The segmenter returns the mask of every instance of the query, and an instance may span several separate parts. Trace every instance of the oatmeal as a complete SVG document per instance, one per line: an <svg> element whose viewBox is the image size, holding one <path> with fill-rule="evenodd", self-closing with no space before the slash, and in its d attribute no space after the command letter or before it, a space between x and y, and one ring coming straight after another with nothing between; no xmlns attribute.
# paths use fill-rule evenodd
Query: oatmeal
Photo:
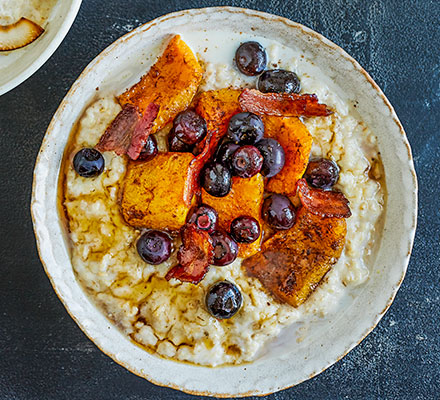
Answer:
<svg viewBox="0 0 440 400"><path fill-rule="evenodd" d="M102 174L91 180L79 176L71 166L72 155L82 148L96 146L106 128L121 110L118 100L110 96L104 97L89 106L81 119L67 152L69 159L65 161L64 206L70 231L72 262L77 277L85 289L107 316L135 341L163 357L209 366L236 364L253 360L267 344L278 336L282 329L294 323L323 317L335 311L350 287L360 285L368 279L369 271L366 261L372 249L376 231L384 203L384 190L379 181L370 177L371 166L380 159L374 134L363 124L350 105L329 88L319 74L313 74L305 67L311 62L292 56L283 58L282 48L273 42L267 48L269 66L297 71L304 93L317 93L320 101L330 106L335 112L327 117L307 118L303 121L313 138L311 156L329 158L340 166L339 180L336 187L342 191L350 202L352 216L347 219L347 231L344 250L338 261L306 302L296 308L274 299L258 279L248 276L241 265L241 257L225 267L211 267L205 277L198 285L165 278L171 267L177 264L175 251L165 263L157 265L146 264L139 256L135 244L142 232L126 224L120 210L120 194L127 167L127 159L108 151L103 153L106 168ZM232 319L217 320L207 311L204 303L206 293L213 284L225 280L232 282L240 289L243 299L241 308ZM204 60L205 73L199 90L203 91L231 87L242 88L255 86L255 78L243 77L228 61L214 63ZM162 150L165 131L155 133ZM173 247L178 248L180 241L175 238Z"/></svg>

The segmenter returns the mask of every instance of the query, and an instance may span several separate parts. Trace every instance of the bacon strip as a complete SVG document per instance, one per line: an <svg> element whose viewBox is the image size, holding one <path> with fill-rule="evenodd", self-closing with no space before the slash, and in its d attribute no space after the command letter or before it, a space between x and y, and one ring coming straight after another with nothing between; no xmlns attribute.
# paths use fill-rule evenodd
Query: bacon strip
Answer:
<svg viewBox="0 0 440 400"><path fill-rule="evenodd" d="M168 280L175 278L183 282L189 282L197 285L205 276L213 259L214 250L212 240L208 233L199 229L194 224L186 224L182 229L181 233L182 237L182 244L179 249L177 256L179 264L169 270L165 278Z"/></svg>
<svg viewBox="0 0 440 400"><path fill-rule="evenodd" d="M139 156L151 132L152 127L155 120L158 114L159 110L159 106L151 102L147 107L142 117L139 121L135 127L134 131L131 138L131 142L127 150L127 154L131 159L136 160Z"/></svg>
<svg viewBox="0 0 440 400"><path fill-rule="evenodd" d="M96 147L100 151L114 151L118 156L125 154L130 144L132 134L139 120L140 116L135 106L130 104L126 104L107 128L105 132L101 137Z"/></svg>
<svg viewBox="0 0 440 400"><path fill-rule="evenodd" d="M334 191L326 191L319 189L313 189L309 187L305 179L303 178L297 181L298 192L302 205L310 212L321 217L349 218L352 214L349 206L349 202L343 193Z"/></svg>
<svg viewBox="0 0 440 400"><path fill-rule="evenodd" d="M188 177L184 193L184 201L187 206L190 206L193 197L196 193L200 191L200 184L199 179L201 171L205 165L215 153L217 147L222 137L223 136L218 134L218 130L213 132L209 132L205 138L205 144L203 148L200 153L196 156L189 166L189 170Z"/></svg>
<svg viewBox="0 0 440 400"><path fill-rule="evenodd" d="M325 104L320 104L316 95L312 94L306 94L302 95L283 93L263 93L254 89L244 89L239 98L240 107L245 111L261 114L277 116L291 117L306 116L304 117L321 116L327 116L333 113Z"/></svg>
<svg viewBox="0 0 440 400"><path fill-rule="evenodd" d="M114 151L118 155L128 154L131 159L136 160L146 142L151 131L152 126L160 107L152 103L147 108L142 117L133 104L125 104L121 110L109 126L101 137L96 147L99 151Z"/></svg>

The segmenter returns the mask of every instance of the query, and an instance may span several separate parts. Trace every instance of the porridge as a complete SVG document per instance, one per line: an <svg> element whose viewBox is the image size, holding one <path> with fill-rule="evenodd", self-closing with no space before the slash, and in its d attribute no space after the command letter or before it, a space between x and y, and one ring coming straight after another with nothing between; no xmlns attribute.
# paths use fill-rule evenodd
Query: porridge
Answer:
<svg viewBox="0 0 440 400"><path fill-rule="evenodd" d="M177 233L171 234L174 250L168 259L156 265L148 264L140 257L138 239L145 231L139 222L128 225L127 221L148 219L147 228L159 229L161 214L157 217L131 212L127 205L130 179L145 163L132 161L111 151L102 151L105 167L99 175L90 179L79 175L72 166L75 153L84 148L102 148L102 137L123 109L123 97L104 96L87 107L74 132L66 153L62 171L63 201L71 244L72 265L79 281L90 296L109 318L127 335L150 351L167 358L208 366L235 364L251 361L289 325L325 316L336 311L349 288L360 285L368 279L369 271L366 260L374 250L374 240L378 234L380 217L383 209L385 192L375 136L360 119L351 104L330 87L328 80L310 60L296 52L285 53L282 45L264 42L267 55L267 69L274 68L297 72L301 85L301 93L313 93L333 111L329 116L302 117L298 122L311 136L307 159L324 158L336 163L340 170L335 189L342 192L349 201L352 216L348 218L326 218L346 225L345 246L343 239L337 256L331 257L331 270L323 272L317 282L311 285L305 301L289 302L272 292L264 278L244 267L261 254L249 244L240 246L237 259L224 266L211 266L202 279L196 284L168 275L179 262L177 249L187 246ZM255 88L257 78L244 75L227 58L215 63L198 55L204 71L198 90L199 95L232 87L236 89ZM233 283L240 293L241 306L231 318L220 318L208 309L204 299L215 284L224 281ZM154 131L154 125L168 110L161 109L151 124L160 154L147 164L158 163L167 151L167 136L171 135L169 124ZM181 211L176 201L173 205L174 232L185 223L187 209ZM212 206L227 201L228 196L212 198L203 192L201 201ZM179 181L173 178L164 193L171 197L178 191ZM288 194L296 210L301 205L298 196ZM250 186L257 179L263 182L262 176L257 174L247 180ZM262 248L280 232L267 239L265 230ZM167 164L158 164L158 175L161 168L173 168ZM268 131L271 117L263 116ZM331 235L338 227L336 223L330 226ZM264 230L266 225L255 215ZM232 189L238 189L233 177ZM162 189L158 183L155 194ZM221 220L221 205L217 212ZM178 218L182 212L183 222Z"/></svg>

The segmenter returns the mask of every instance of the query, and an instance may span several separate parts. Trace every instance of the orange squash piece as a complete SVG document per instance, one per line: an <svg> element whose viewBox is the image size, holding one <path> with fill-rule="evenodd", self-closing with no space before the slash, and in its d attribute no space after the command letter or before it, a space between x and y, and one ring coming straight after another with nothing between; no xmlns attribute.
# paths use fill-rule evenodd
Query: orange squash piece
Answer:
<svg viewBox="0 0 440 400"><path fill-rule="evenodd" d="M206 120L208 132L212 133L215 144L219 143L220 139L226 134L230 118L241 111L238 99L241 92L240 90L226 88L226 89L207 91L200 94L196 101L196 112ZM204 148L207 139L209 135L196 146L199 152Z"/></svg>
<svg viewBox="0 0 440 400"><path fill-rule="evenodd" d="M196 106L196 112L206 120L208 132L218 129L221 131L226 132L230 118L235 114L241 111L238 99L241 93L241 90L231 89L225 88L227 89L214 90L203 92L198 96Z"/></svg>
<svg viewBox="0 0 440 400"><path fill-rule="evenodd" d="M219 227L225 231L229 231L231 222L236 218L240 216L251 216L258 220L262 228L261 213L261 209L263 201L264 185L264 180L261 174L257 174L251 178L245 179L237 177L233 177L232 186L231 190L227 196L223 197L215 197L202 190L202 203L209 205L215 209L219 216ZM255 242L248 244L239 244L239 257L246 258L258 252L261 242L261 236Z"/></svg>
<svg viewBox="0 0 440 400"><path fill-rule="evenodd" d="M323 218L309 212L303 206L298 213L296 223L289 231L280 231L263 243L261 251L243 262L244 267L249 275L258 278L266 289L278 300L297 307L306 301L330 269L336 263L342 252L345 243L346 229L346 221L342 218Z"/></svg>
<svg viewBox="0 0 440 400"><path fill-rule="evenodd" d="M150 161L144 162L129 162L123 188L121 202L122 213L125 220L129 225L154 229L160 229L179 230L185 223L187 214L192 204L186 205L184 201L184 195L189 173L189 166L194 157L191 153L160 153Z"/></svg>
<svg viewBox="0 0 440 400"><path fill-rule="evenodd" d="M179 35L174 35L170 41L164 52L146 74L141 78L139 82L119 96L119 101L122 106L128 103L132 104L138 108L139 112L143 113L149 104L153 103L159 106L159 112L154 123L151 133L155 133L188 107L197 91L203 75L203 70L192 51Z"/></svg>
<svg viewBox="0 0 440 400"><path fill-rule="evenodd" d="M306 170L313 141L312 137L303 123L298 118L292 117L263 116L263 120L265 127L265 136L276 139L282 146L285 152L285 164L282 170L276 175L269 179L266 189L271 192L283 194L290 196L296 194L296 183L303 175Z"/></svg>

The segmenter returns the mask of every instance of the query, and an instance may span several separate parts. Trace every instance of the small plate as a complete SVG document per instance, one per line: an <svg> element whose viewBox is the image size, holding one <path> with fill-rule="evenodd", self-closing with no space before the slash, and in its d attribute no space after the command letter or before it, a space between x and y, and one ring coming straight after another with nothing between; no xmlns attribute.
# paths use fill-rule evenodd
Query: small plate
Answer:
<svg viewBox="0 0 440 400"><path fill-rule="evenodd" d="M79 10L82 0L58 0L52 10L49 18L44 27L45 31L42 35L33 42L22 48L8 52L0 52L0 95L4 94L19 85L33 74L46 62L59 46L64 38L67 34Z"/></svg>
<svg viewBox="0 0 440 400"><path fill-rule="evenodd" d="M360 65L339 47L310 29L284 18L256 11L227 7L181 11L161 17L138 28L119 39L92 61L72 87L55 114L45 136L35 167L32 200L32 212L35 233L41 260L57 294L74 320L95 344L104 352L132 372L157 384L191 393L226 397L268 394L295 385L316 375L340 359L359 343L374 328L391 304L404 277L411 252L416 225L417 207L417 184L410 148L404 131L392 107L380 89ZM213 42L221 43L224 27L244 40L259 37L275 40L288 47L293 44L325 72L348 98L357 100L357 109L362 119L377 136L387 182L387 206L384 211L384 226L375 261L369 265L371 272L369 280L358 289L349 306L332 318L326 319L299 343L294 340L284 342L282 348L273 348L252 363L236 366L210 368L171 361L152 355L138 346L116 328L91 302L76 279L72 269L67 238L57 209L57 185L62 158L71 130L85 108L101 94L120 93L143 74L154 59L166 37L173 33L178 33L191 44L191 37L208 38L206 47L212 49Z"/></svg>

